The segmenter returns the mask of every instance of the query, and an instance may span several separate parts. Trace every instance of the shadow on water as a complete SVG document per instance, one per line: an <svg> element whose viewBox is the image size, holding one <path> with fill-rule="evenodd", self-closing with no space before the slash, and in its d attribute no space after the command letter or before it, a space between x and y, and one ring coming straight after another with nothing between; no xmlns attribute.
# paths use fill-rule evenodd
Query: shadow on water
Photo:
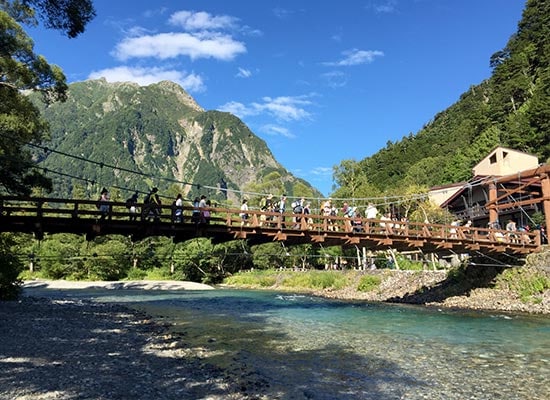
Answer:
<svg viewBox="0 0 550 400"><path fill-rule="evenodd" d="M73 302L0 303L0 357L2 372L0 379L0 393L39 394L58 391L62 399L100 399L133 398L138 399L225 398L248 399L399 399L426 384L405 373L396 364L378 356L362 356L342 345L328 344L306 348L296 345L286 329L266 319L272 310L291 309L297 305L255 298L251 299L230 295L222 295L159 300L139 301L126 291L128 309L119 305L96 303L82 307L78 299L87 297L73 291ZM298 307L326 307L326 303L313 300ZM18 324L10 324L10 308L17 308ZM157 315L152 323L142 309ZM335 301L330 307L346 306ZM176 357L166 355L168 351L177 353ZM157 351L143 350L154 346Z"/></svg>
<svg viewBox="0 0 550 400"><path fill-rule="evenodd" d="M495 267L482 267L470 265L466 267L457 269L453 273L449 273L446 279L435 285L428 287L424 286L412 293L397 297L389 298L387 302L415 304L424 304L434 302L443 302L450 297L467 295L473 290L477 288L485 288L492 287L494 280L505 268Z"/></svg>

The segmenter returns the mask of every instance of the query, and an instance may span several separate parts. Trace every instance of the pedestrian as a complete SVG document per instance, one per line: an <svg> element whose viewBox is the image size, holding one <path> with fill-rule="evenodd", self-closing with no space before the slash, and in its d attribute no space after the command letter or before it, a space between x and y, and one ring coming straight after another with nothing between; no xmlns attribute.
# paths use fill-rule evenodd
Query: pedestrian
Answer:
<svg viewBox="0 0 550 400"><path fill-rule="evenodd" d="M284 214L286 207L286 203L287 199L286 194L282 194L280 199L278 203L277 210L280 214L280 220L282 229L283 228L285 228L285 218Z"/></svg>
<svg viewBox="0 0 550 400"><path fill-rule="evenodd" d="M244 226L245 222L246 224L249 216L248 213L248 208L247 199L243 199L241 207L240 206L241 213L239 214L241 218L241 226Z"/></svg>
<svg viewBox="0 0 550 400"><path fill-rule="evenodd" d="M303 213L306 219L307 225L307 229L312 229L313 221L313 219L308 216L311 214L311 203L309 200L305 205L303 209Z"/></svg>
<svg viewBox="0 0 550 400"><path fill-rule="evenodd" d="M101 215L100 219L104 221L105 217L109 214L110 207L109 203L110 199L110 195L108 191L104 186L101 192L98 205Z"/></svg>
<svg viewBox="0 0 550 400"><path fill-rule="evenodd" d="M161 208L162 203L158 194L158 187L153 187L145 199L145 203L143 215L147 218L152 218L156 221L160 221L160 216L162 211Z"/></svg>
<svg viewBox="0 0 550 400"><path fill-rule="evenodd" d="M138 192L135 192L131 197L126 200L126 207L128 208L130 216L129 217L130 221L136 221L137 217L137 210L138 196L139 198Z"/></svg>
<svg viewBox="0 0 550 400"><path fill-rule="evenodd" d="M205 214L204 213L207 206L206 201L207 201L207 197L205 195L201 195L199 202L200 216L200 222L201 224L205 224L206 222Z"/></svg>
<svg viewBox="0 0 550 400"><path fill-rule="evenodd" d="M206 207L203 211L203 216L205 224L209 224L210 223L211 215L210 206L211 208L211 203L210 199L207 199L205 203L205 207Z"/></svg>
<svg viewBox="0 0 550 400"><path fill-rule="evenodd" d="M174 222L178 223L182 223L183 221L183 198L182 194L178 194L175 201L174 202L173 207L174 205Z"/></svg>
<svg viewBox="0 0 550 400"><path fill-rule="evenodd" d="M193 223L197 225L200 223L201 213L199 209L200 200L199 197L195 197L195 198L193 201L192 221Z"/></svg>
<svg viewBox="0 0 550 400"><path fill-rule="evenodd" d="M366 209L365 213L365 217L368 219L376 219L378 215L378 211L376 207L373 203L369 203Z"/></svg>

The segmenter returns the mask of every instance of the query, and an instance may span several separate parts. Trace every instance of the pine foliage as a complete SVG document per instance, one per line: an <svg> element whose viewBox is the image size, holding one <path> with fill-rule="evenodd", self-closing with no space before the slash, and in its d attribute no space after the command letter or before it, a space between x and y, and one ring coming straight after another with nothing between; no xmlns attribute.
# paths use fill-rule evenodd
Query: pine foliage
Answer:
<svg viewBox="0 0 550 400"><path fill-rule="evenodd" d="M536 155L543 163L550 158L550 40L550 2L543 0L528 0L516 33L511 36L505 48L494 53L489 61L493 70L491 78L469 88L456 103L439 113L416 134L411 134L394 143L390 142L377 153L358 162L343 161L337 169L336 183L345 191L348 182L340 177L358 174L357 170L380 192L414 183L431 186L462 181L471 177L471 170L494 146L501 145Z"/></svg>

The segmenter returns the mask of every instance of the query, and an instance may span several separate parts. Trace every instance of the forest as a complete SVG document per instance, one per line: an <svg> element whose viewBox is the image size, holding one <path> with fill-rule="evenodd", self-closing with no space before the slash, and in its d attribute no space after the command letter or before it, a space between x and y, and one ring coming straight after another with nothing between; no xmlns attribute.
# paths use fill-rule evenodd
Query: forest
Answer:
<svg viewBox="0 0 550 400"><path fill-rule="evenodd" d="M456 103L436 115L416 134L412 133L396 142L388 142L385 147L371 156L360 160L344 160L333 170L336 186L333 197L354 198L424 192L434 186L465 181L471 178L471 169L494 148L499 145L536 155L542 162L547 162L550 156L550 38L550 5L547 1L528 0L516 32L509 39L505 48L497 51L487 60L492 70L492 76L479 84L474 84L462 94Z"/></svg>

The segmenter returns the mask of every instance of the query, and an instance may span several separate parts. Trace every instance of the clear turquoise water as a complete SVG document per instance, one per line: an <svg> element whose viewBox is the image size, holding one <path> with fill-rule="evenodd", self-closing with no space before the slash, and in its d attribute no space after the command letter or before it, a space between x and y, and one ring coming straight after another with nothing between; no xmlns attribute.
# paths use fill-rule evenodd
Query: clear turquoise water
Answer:
<svg viewBox="0 0 550 400"><path fill-rule="evenodd" d="M307 296L261 291L222 290L208 291L117 291L63 291L71 296L92 298L98 301L119 302L146 310L157 318L174 324L174 330L182 342L204 354L204 361L222 367L232 374L246 376L249 381L268 384L268 398L294 399L550 399L550 321L549 317L473 312L459 312L408 306L337 301Z"/></svg>

